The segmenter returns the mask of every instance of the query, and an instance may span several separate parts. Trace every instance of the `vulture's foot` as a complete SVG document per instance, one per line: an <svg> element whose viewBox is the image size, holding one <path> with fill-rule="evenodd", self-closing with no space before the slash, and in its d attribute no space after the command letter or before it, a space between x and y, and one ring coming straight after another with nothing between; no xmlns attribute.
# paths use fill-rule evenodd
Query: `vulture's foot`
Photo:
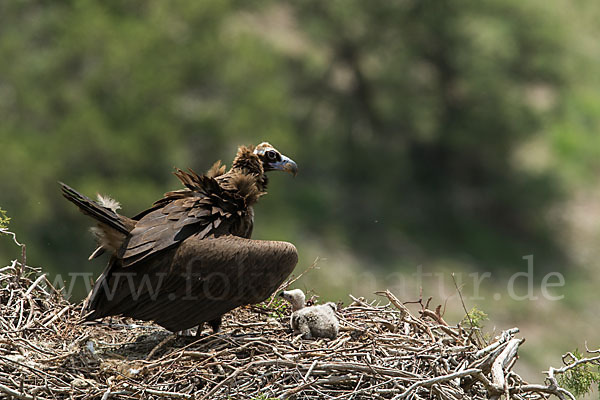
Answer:
<svg viewBox="0 0 600 400"><path fill-rule="evenodd" d="M211 329L212 329L212 333L207 335L215 334L221 332L220 326L221 328L222 318L220 317L214 319L207 322ZM198 338L202 337L202 334L204 323L202 323L198 325L195 337Z"/></svg>

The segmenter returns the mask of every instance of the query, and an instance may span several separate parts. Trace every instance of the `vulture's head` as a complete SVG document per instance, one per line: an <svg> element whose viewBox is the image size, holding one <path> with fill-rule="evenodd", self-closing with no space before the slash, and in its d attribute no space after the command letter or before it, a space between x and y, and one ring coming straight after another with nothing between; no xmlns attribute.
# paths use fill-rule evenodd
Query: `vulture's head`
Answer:
<svg viewBox="0 0 600 400"><path fill-rule="evenodd" d="M302 290L298 289L295 289L287 291L283 291L278 295L289 302L292 306L292 310L295 311L301 309L305 306L305 296Z"/></svg>
<svg viewBox="0 0 600 400"><path fill-rule="evenodd" d="M259 158L262 163L262 165L264 172L273 171L282 171L290 173L295 176L298 170L297 164L293 160L282 154L270 144L267 142L263 142L255 147L254 152Z"/></svg>

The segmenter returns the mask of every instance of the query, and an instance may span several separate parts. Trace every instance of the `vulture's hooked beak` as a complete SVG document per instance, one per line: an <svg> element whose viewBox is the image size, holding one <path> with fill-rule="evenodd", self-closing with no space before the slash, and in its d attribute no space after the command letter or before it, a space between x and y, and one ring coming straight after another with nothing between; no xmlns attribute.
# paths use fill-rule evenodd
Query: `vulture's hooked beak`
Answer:
<svg viewBox="0 0 600 400"><path fill-rule="evenodd" d="M298 169L297 164L291 159L281 154L281 160L276 162L269 163L269 167L273 170L277 170L287 172L292 174L293 176L297 176Z"/></svg>

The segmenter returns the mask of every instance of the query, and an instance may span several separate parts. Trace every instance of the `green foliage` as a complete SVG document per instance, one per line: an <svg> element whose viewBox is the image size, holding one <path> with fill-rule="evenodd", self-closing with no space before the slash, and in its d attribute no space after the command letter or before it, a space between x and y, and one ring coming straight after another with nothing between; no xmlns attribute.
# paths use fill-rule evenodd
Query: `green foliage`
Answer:
<svg viewBox="0 0 600 400"><path fill-rule="evenodd" d="M7 216L6 211L4 211L1 207L0 209L0 229L5 229L7 228L10 221L10 217Z"/></svg>
<svg viewBox="0 0 600 400"><path fill-rule="evenodd" d="M568 370L563 374L558 376L558 381L561 386L566 388L579 398L589 393L592 385L599 385L599 391L600 389L600 367L589 363L582 363L573 368ZM583 355L576 349L573 353L576 361L583 358Z"/></svg>
<svg viewBox="0 0 600 400"><path fill-rule="evenodd" d="M461 320L460 325L464 328L476 328L481 329L484 327L483 322L489 319L487 314L481 310L480 311L477 307L473 307L463 319Z"/></svg>
<svg viewBox="0 0 600 400"><path fill-rule="evenodd" d="M263 309L268 312L269 317L274 318L281 318L288 314L291 307L287 301L275 294L274 297L270 298L263 302L257 305L259 307ZM268 307L268 303L270 306Z"/></svg>

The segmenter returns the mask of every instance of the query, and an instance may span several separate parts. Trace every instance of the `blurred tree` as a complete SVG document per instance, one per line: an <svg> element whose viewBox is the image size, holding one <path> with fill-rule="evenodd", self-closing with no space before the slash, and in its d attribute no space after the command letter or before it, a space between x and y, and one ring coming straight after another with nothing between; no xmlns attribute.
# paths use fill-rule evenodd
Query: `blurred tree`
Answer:
<svg viewBox="0 0 600 400"><path fill-rule="evenodd" d="M546 211L561 196L556 179L547 171L526 171L514 159L515 150L546 128L556 104L542 104L530 94L540 87L551 97L563 88L566 72L564 62L567 51L557 15L544 11L545 4L510 1L477 2L421 1L386 2L337 1L323 2L315 1L292 2L300 29L323 56L320 63L306 56L298 58L299 69L306 78L295 80L299 87L295 92L311 105L308 121L314 144L303 149L322 152L315 160L331 159L320 179L325 187L331 180L339 183L331 197L324 198L337 209L321 227L342 222L353 247L371 255L402 257L416 249L416 254L463 256L488 263L510 263L517 268L520 255L534 253L547 261L559 261Z"/></svg>
<svg viewBox="0 0 600 400"><path fill-rule="evenodd" d="M531 170L518 161L517 150L547 131L556 118L554 112L565 107L559 95L570 77L578 72L564 65L570 54L568 38L562 31L568 17L541 1L363 1L355 0L264 2L207 1L51 2L30 0L0 3L0 138L2 149L0 204L13 218L12 227L29 246L30 260L57 270L101 269L98 265L86 267L83 261L92 243L80 233L87 222L60 197L55 181L60 179L88 194L107 192L123 202L125 215L135 213L178 184L169 174L174 166L207 169L217 157L229 162L238 144L268 140L298 161L302 172L294 182L278 178L258 209L257 236L301 241L315 236L336 244L350 245L360 254L386 265L390 260L421 261L425 258L452 257L518 268L521 256L532 253L559 264L560 251L546 213L562 195L557 175L553 169Z"/></svg>

